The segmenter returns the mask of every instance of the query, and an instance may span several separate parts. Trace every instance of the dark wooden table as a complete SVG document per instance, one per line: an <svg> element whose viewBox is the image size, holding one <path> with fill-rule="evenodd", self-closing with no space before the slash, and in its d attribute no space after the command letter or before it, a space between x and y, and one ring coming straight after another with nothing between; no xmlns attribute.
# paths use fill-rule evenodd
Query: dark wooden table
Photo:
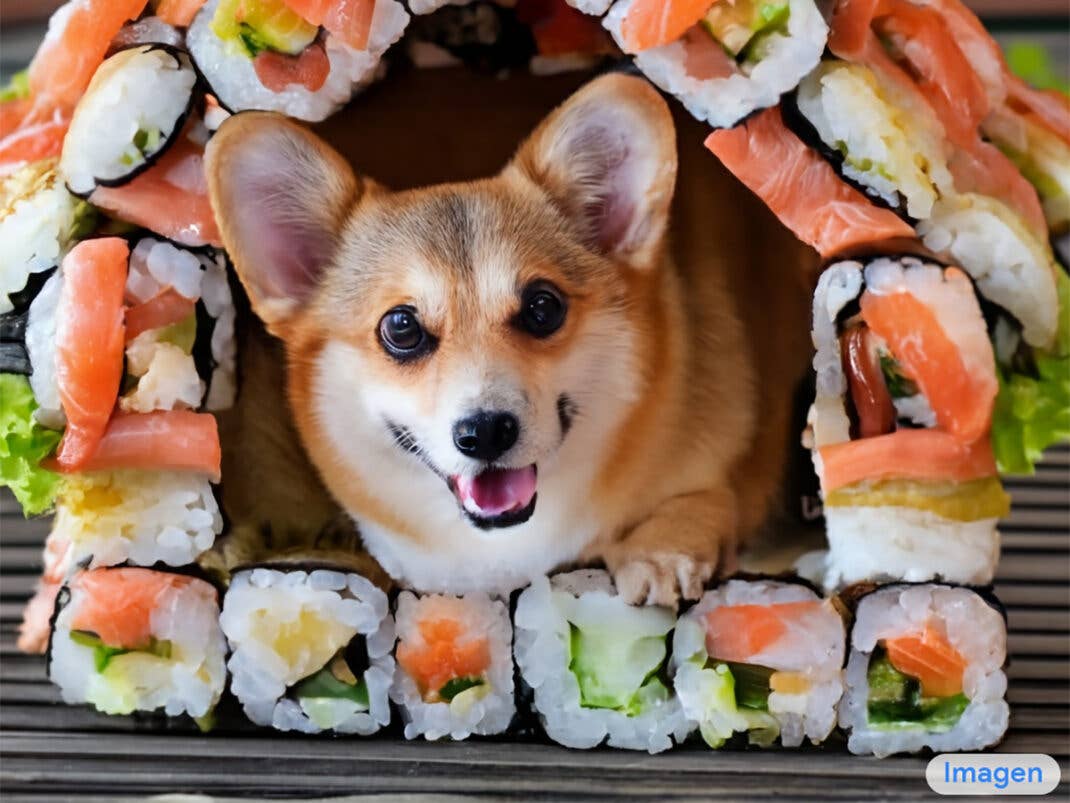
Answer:
<svg viewBox="0 0 1070 803"><path fill-rule="evenodd" d="M46 676L43 658L18 654L14 644L22 607L35 582L47 521L24 521L6 490L0 498L0 785L4 798L77 800L182 791L224 796L301 797L365 794L471 795L533 799L709 798L888 799L927 797L923 758L868 759L849 756L840 743L817 749L730 753L687 747L656 756L604 749L582 752L539 743L476 741L461 743L406 742L397 738L339 739L278 735L232 724L202 736L189 725L152 717L108 717L83 707L64 706ZM1054 450L1035 477L1008 480L1015 508L1004 526L1004 554L996 587L1009 612L1011 729L1000 751L1049 753L1058 757L1066 781L1070 775L1070 448Z"/></svg>

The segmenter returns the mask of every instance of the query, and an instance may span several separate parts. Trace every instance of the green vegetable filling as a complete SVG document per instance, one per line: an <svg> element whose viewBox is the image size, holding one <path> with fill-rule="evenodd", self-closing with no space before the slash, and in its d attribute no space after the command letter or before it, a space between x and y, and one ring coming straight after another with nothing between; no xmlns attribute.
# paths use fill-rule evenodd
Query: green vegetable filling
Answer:
<svg viewBox="0 0 1070 803"><path fill-rule="evenodd" d="M157 338L158 342L169 343L179 347L187 354L192 353L196 338L196 314L192 313L183 320L162 328L159 332Z"/></svg>
<svg viewBox="0 0 1070 803"><path fill-rule="evenodd" d="M631 638L613 628L581 628L570 624L570 669L578 679L582 707L618 710L629 716L637 715L654 701L669 699L669 691L658 676L666 658L665 636L651 636Z"/></svg>
<svg viewBox="0 0 1070 803"><path fill-rule="evenodd" d="M462 677L454 678L446 682L439 691L439 697L446 702L450 702L459 694L470 689L485 685L485 680L479 677L468 676Z"/></svg>
<svg viewBox="0 0 1070 803"><path fill-rule="evenodd" d="M754 0L724 0L713 5L702 22L703 27L723 48L728 55L742 63L755 63L765 57L772 35L786 35L790 12L788 2L759 3Z"/></svg>
<svg viewBox="0 0 1070 803"><path fill-rule="evenodd" d="M75 643L93 650L95 670L99 673L103 673L114 658L121 655L133 653L142 653L169 660L172 656L172 645L170 641L151 638L146 647L132 648L112 647L105 644L99 636L87 631L72 630L69 637Z"/></svg>
<svg viewBox="0 0 1070 803"><path fill-rule="evenodd" d="M253 59L266 49L289 55L299 54L315 40L319 31L318 27L307 23L287 6L283 0L221 0L211 24L212 31L236 51Z"/></svg>
<svg viewBox="0 0 1070 803"><path fill-rule="evenodd" d="M706 663L706 668L715 668L719 666L724 666L734 680L734 695L737 707L742 707L762 711L768 711L768 698L771 691L770 686L770 678L775 670L764 666L741 663L718 661L711 659Z"/></svg>
<svg viewBox="0 0 1070 803"><path fill-rule="evenodd" d="M43 513L51 508L60 484L60 475L41 467L41 462L53 453L61 438L61 432L45 428L39 425L33 415L38 406L26 377L12 374L0 374L0 485L10 488L27 516Z"/></svg>
<svg viewBox="0 0 1070 803"><path fill-rule="evenodd" d="M908 729L923 729L930 732L945 732L952 729L961 717L969 703L968 698L962 693L947 697L927 697L922 695L919 681L900 672L891 664L884 649L879 646L874 652L868 668L867 677L869 692L867 707L869 724L877 728L889 730Z"/></svg>
<svg viewBox="0 0 1070 803"><path fill-rule="evenodd" d="M358 680L352 684L337 678L329 666L321 669L316 673L301 681L294 688L295 696L301 700L322 699L342 699L351 701L365 709L369 708L369 697L367 687L363 679Z"/></svg>
<svg viewBox="0 0 1070 803"><path fill-rule="evenodd" d="M914 396L920 392L915 382L903 373L899 364L890 354L880 354L879 358L881 370L889 393L893 398L904 398Z"/></svg>

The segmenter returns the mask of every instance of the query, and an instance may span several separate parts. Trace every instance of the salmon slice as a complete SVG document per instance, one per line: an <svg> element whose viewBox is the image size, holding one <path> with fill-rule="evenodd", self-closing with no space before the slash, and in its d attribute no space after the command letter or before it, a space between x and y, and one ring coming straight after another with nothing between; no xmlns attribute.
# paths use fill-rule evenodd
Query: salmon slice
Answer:
<svg viewBox="0 0 1070 803"><path fill-rule="evenodd" d="M96 188L90 199L91 203L113 214L122 220L145 227L174 241L189 246L211 245L222 248L222 242L209 199L203 159L203 148L183 135L167 150L153 166L122 186Z"/></svg>
<svg viewBox="0 0 1070 803"><path fill-rule="evenodd" d="M374 12L375 0L284 0L287 6L308 23L322 27L355 49L362 50L366 48Z"/></svg>
<svg viewBox="0 0 1070 803"><path fill-rule="evenodd" d="M55 458L57 466L65 472L83 469L97 449L117 399L123 370L124 334L123 295L126 281L129 247L121 238L102 238L82 241L71 250L62 262L63 282L57 314L56 351L56 370L59 393L67 424Z"/></svg>
<svg viewBox="0 0 1070 803"><path fill-rule="evenodd" d="M1023 80L1007 71L1005 75L1008 103L1011 108L1021 113L1029 112L1047 128L1066 142L1070 143L1070 98L1059 92L1052 90L1038 90L1031 87Z"/></svg>
<svg viewBox="0 0 1070 803"><path fill-rule="evenodd" d="M319 90L327 80L330 70L330 63L323 45L317 41L305 48L299 55L293 56L270 50L261 51L253 60L254 69L260 82L268 89L274 92L281 92L291 85L299 85L312 92Z"/></svg>
<svg viewBox="0 0 1070 803"><path fill-rule="evenodd" d="M963 677L967 663L960 653L952 647L946 638L931 626L927 626L920 635L902 636L884 641L889 661L897 671L919 680L924 696L947 697L963 692Z"/></svg>
<svg viewBox="0 0 1070 803"><path fill-rule="evenodd" d="M221 450L216 419L213 415L185 410L171 410L146 413L118 414L113 417L93 454L81 467L87 471L127 469L191 471L207 474L213 482L219 482L221 473Z"/></svg>
<svg viewBox="0 0 1070 803"><path fill-rule="evenodd" d="M96 569L79 573L71 582L72 592L81 592L78 607L71 620L71 630L84 631L97 635L106 646L126 649L143 649L152 642L152 615L168 592L185 588L194 583L205 583L192 577L138 568L121 567Z"/></svg>
<svg viewBox="0 0 1070 803"><path fill-rule="evenodd" d="M490 664L489 641L485 638L463 638L464 632L461 624L456 620L445 618L435 618L419 621L418 628L423 644L414 645L408 641L402 641L397 648L396 655L398 662L416 683L423 695L435 697L448 681L457 678L483 676Z"/></svg>
<svg viewBox="0 0 1070 803"><path fill-rule="evenodd" d="M969 145L977 139L979 125L990 109L985 88L938 13L932 9L918 6L908 0L884 0L876 24L877 33L894 43L905 59L920 89L939 116L950 140L960 146Z"/></svg>
<svg viewBox="0 0 1070 803"><path fill-rule="evenodd" d="M819 449L823 471L822 489L825 494L858 482L891 479L908 479L939 482L960 482L994 476L998 473L989 438L966 444L949 433L933 429L903 429L889 434L824 446Z"/></svg>
<svg viewBox="0 0 1070 803"><path fill-rule="evenodd" d="M34 123L23 123L10 134L0 140L0 175L8 174L26 164L50 158L57 158L60 154L70 119L57 113L52 119Z"/></svg>
<svg viewBox="0 0 1070 803"><path fill-rule="evenodd" d="M818 611L822 608L822 602L815 600L764 605L750 604L718 607L705 613L707 653L712 657L725 661L747 663L775 644L790 628L791 622Z"/></svg>
<svg viewBox="0 0 1070 803"><path fill-rule="evenodd" d="M693 78L700 80L723 79L739 72L738 65L718 43L700 26L695 26L687 31L680 40L684 50L684 67L687 74Z"/></svg>
<svg viewBox="0 0 1070 803"><path fill-rule="evenodd" d="M967 145L956 149L947 165L953 176L956 190L962 193L974 193L986 195L1002 202L1018 215L1037 239L1044 243L1048 238L1047 226L1041 202L1035 188L1021 173L1011 160L995 146L974 136L973 141Z"/></svg>
<svg viewBox="0 0 1070 803"><path fill-rule="evenodd" d="M104 59L112 40L127 21L137 19L146 6L146 0L72 0L57 11L50 20L48 33L31 62L29 72L30 91L35 104L50 109L58 109L69 114L87 88L94 73Z"/></svg>
<svg viewBox="0 0 1070 803"><path fill-rule="evenodd" d="M168 326L185 320L196 311L195 302L181 295L170 287L145 302L129 307L125 314L126 342L128 343L144 332Z"/></svg>
<svg viewBox="0 0 1070 803"><path fill-rule="evenodd" d="M28 116L32 109L32 101L28 98L19 98L0 102L0 140L4 139L16 130Z"/></svg>
<svg viewBox="0 0 1070 803"><path fill-rule="evenodd" d="M935 413L938 427L966 443L984 438L989 431L995 398L998 391L994 356L986 326L969 280L960 270L947 269L943 283L927 287L925 297L920 297L905 283L894 292L865 291L861 298L861 314L872 332L884 340L906 374L916 382Z"/></svg>
<svg viewBox="0 0 1070 803"><path fill-rule="evenodd" d="M678 39L688 30L700 22L716 0L633 0L621 25L621 37L628 52L639 52L667 44Z"/></svg>
<svg viewBox="0 0 1070 803"><path fill-rule="evenodd" d="M876 436L894 431L896 424L896 411L882 372L877 352L873 345L870 330L864 326L856 326L841 335L841 348L843 371L847 378L850 395L858 420L858 435L863 438Z"/></svg>
<svg viewBox="0 0 1070 803"><path fill-rule="evenodd" d="M51 630L51 622L56 598L66 576L69 566L70 542L65 538L57 536L53 530L46 540L44 550L44 565L41 578L37 582L34 595L24 608L20 625L17 646L20 651L30 654L45 654Z"/></svg>
<svg viewBox="0 0 1070 803"><path fill-rule="evenodd" d="M914 238L913 229L891 211L875 206L858 191L843 182L825 160L785 127L778 106L761 112L736 128L714 131L704 143L737 177L759 197L798 238L812 246L825 258L857 246L900 237Z"/></svg>
<svg viewBox="0 0 1070 803"><path fill-rule="evenodd" d="M199 10L205 4L206 0L157 0L155 7L156 16L171 25L178 27L188 27Z"/></svg>

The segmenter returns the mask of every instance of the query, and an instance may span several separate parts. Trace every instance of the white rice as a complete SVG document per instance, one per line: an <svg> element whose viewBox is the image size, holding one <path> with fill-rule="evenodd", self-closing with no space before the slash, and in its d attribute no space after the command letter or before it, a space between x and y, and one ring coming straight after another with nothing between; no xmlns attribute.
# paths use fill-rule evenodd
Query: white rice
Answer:
<svg viewBox="0 0 1070 803"><path fill-rule="evenodd" d="M1001 615L976 594L968 589L929 585L888 587L864 597L857 608L846 675L846 691L840 706L839 722L849 733L848 747L852 753L882 756L931 748L935 753L979 750L999 742L1009 723L1009 709L1005 699L1007 680L1002 668L1006 660L1006 625ZM922 631L935 623L942 629L951 645L967 662L962 689L971 702L952 729L944 733L929 733L922 729L885 730L868 727L868 690L867 673L871 655L879 640Z"/></svg>
<svg viewBox="0 0 1070 803"><path fill-rule="evenodd" d="M62 288L62 271L58 270L48 279L30 305L25 336L25 344L32 368L29 380L38 407L34 412L34 417L41 425L55 429L63 429L67 423L59 393L56 369L56 334L58 321L57 314Z"/></svg>
<svg viewBox="0 0 1070 803"><path fill-rule="evenodd" d="M223 521L208 478L195 472L129 471L91 472L64 477L54 527L57 537L67 538L71 544L71 560L75 563L89 562L92 567L109 566L127 562L148 567L159 561L175 567L189 564L213 545L216 535L222 532Z"/></svg>
<svg viewBox="0 0 1070 803"><path fill-rule="evenodd" d="M804 76L816 67L824 50L828 34L828 26L813 0L788 0L789 12L786 35L778 33L771 35L767 54L757 64L741 66L738 72L724 78L696 79L686 72L686 50L683 42L677 41L636 54L635 63L650 80L663 90L676 96L694 117L707 122L716 128L731 127L752 112L775 105L783 94L792 90ZM604 19L603 24L622 48L621 25L634 0L619 0Z"/></svg>
<svg viewBox="0 0 1070 803"><path fill-rule="evenodd" d="M971 275L986 298L1008 310L1022 325L1024 338L1030 345L1044 347L1049 346L1056 332L1059 314L1054 271L1059 270L1047 245L1036 240L1017 216L999 201L981 195L967 194L936 204L930 220L919 222L917 229L926 246L939 254L947 255Z"/></svg>
<svg viewBox="0 0 1070 803"><path fill-rule="evenodd" d="M798 108L827 147L846 151L841 171L891 206L901 208L914 219L928 218L938 197L955 189L943 150L943 138L936 136L908 110L897 107L885 97L877 78L867 66L826 60L799 83L796 99Z"/></svg>
<svg viewBox="0 0 1070 803"><path fill-rule="evenodd" d="M201 296L201 285L204 271L201 262L196 254L168 242L149 237L140 239L131 252L125 293L136 302L141 303L148 301L169 287L187 299L196 300Z"/></svg>
<svg viewBox="0 0 1070 803"><path fill-rule="evenodd" d="M817 450L824 446L850 440L850 422L844 403L848 382L843 371L837 319L841 311L861 294L863 286L863 271L861 263L853 261L843 261L830 266L821 274L814 295L812 327L812 337L815 348L813 366L816 377L816 389L815 400L809 416L813 435L812 454L816 464L820 457ZM822 472L817 464L819 477Z"/></svg>
<svg viewBox="0 0 1070 803"><path fill-rule="evenodd" d="M14 309L8 294L23 290L30 275L56 267L73 244L72 235L79 207L78 200L68 192L56 171L53 163L42 162L29 165L2 180L0 187L0 261L0 315Z"/></svg>
<svg viewBox="0 0 1070 803"><path fill-rule="evenodd" d="M570 615L584 608L605 615L605 621L627 622L648 626L663 614L670 620L665 629L666 636L672 628L672 613L663 608L629 606L618 596L607 572L585 571L554 576L553 580L537 577L519 598L515 614L516 635L515 658L524 681L534 691L534 704L548 736L566 747L591 748L605 742L613 747L660 753L685 739L691 727L675 694L664 701L655 701L634 717L617 710L583 707L578 679L569 667Z"/></svg>
<svg viewBox="0 0 1070 803"><path fill-rule="evenodd" d="M204 271L201 287L201 300L208 314L215 319L210 345L212 356L215 366L210 379L204 406L209 411L225 410L233 405L237 392L236 360L237 350L235 331L236 314L229 282L225 256L219 251L211 257L201 255L200 260Z"/></svg>
<svg viewBox="0 0 1070 803"><path fill-rule="evenodd" d="M965 522L950 520L929 511L907 507L826 506L824 510L829 551L824 587L832 589L867 580L904 580L910 582L937 580L957 583L983 585L992 581L999 558L1000 538L996 518Z"/></svg>
<svg viewBox="0 0 1070 803"><path fill-rule="evenodd" d="M252 60L242 53L234 53L210 28L219 0L209 0L194 19L187 33L187 43L193 58L220 102L233 111L255 109L281 112L293 117L314 122L322 120L348 101L356 91L376 78L381 57L392 44L400 39L410 18L403 5L395 0L377 0L366 50L357 50L345 44L335 36L327 35L325 45L331 68L327 80L319 90L312 92L300 85L292 85L277 94L264 86L256 75Z"/></svg>
<svg viewBox="0 0 1070 803"><path fill-rule="evenodd" d="M209 714L221 697L226 679L225 659L226 645L219 623L219 608L215 589L204 581L196 580L181 589L169 588L158 597L151 615L151 633L154 638L171 642L173 656L166 660L139 651L113 657L103 673L96 671L93 649L70 640L70 624L84 597L84 590L74 589L69 604L59 613L52 639L49 672L52 681L59 686L64 701L70 704L89 703L104 713L118 714L161 709L170 717L186 713L192 717L203 717Z"/></svg>
<svg viewBox="0 0 1070 803"><path fill-rule="evenodd" d="M565 0L569 5L589 15L598 16L604 15L608 10L614 0Z"/></svg>
<svg viewBox="0 0 1070 803"><path fill-rule="evenodd" d="M164 149L190 105L196 76L187 55L148 46L140 46L114 54L101 65L76 108L64 141L59 170L72 191L84 196L90 193L100 183L113 183L132 177L138 169ZM155 131L158 137L143 151L133 142L139 131Z"/></svg>
<svg viewBox="0 0 1070 803"><path fill-rule="evenodd" d="M388 693L395 667L390 652L395 638L386 595L366 579L356 574L324 569L308 571L260 568L236 572L226 593L220 622L233 652L227 664L232 676L231 689L253 723L281 730L315 733L327 730L365 735L375 732L391 720ZM361 677L368 691L369 704L366 711L352 701L340 700L309 712L300 700L286 696L290 687L323 668L355 637L364 637L370 664ZM292 643L302 635L294 632L293 623L304 624L306 616L328 623L330 638L325 641L322 632L308 633L296 654L283 655L277 648L280 637Z"/></svg>
<svg viewBox="0 0 1070 803"><path fill-rule="evenodd" d="M809 689L801 693L770 692L767 711L780 723L780 743L789 747L799 746L805 737L816 744L825 740L836 724L836 707L843 690L842 672L846 638L842 618L827 600L819 621L815 616L802 628L754 656L752 662L775 670L804 674L810 683ZM714 729L746 730L747 721L707 723L706 717L722 718L722 712L708 710L708 702L703 693L703 676L714 671L705 667L707 660L705 615L718 607L755 604L762 605L819 600L818 594L802 585L771 581L732 580L709 592L677 622L673 654L674 684L685 714L695 727L714 724Z"/></svg>
<svg viewBox="0 0 1070 803"><path fill-rule="evenodd" d="M464 638L486 638L489 644L490 662L482 685L460 692L449 701L425 702L416 683L399 662L390 693L391 698L400 708L405 725L404 734L409 740L421 736L429 740L447 737L457 740L464 739L473 734L490 735L506 732L515 714L512 650L513 634L507 607L503 601L482 593L474 593L459 597L440 595L417 596L407 590L398 595L395 613L398 645L423 642L417 625L425 617L436 617L444 612L464 623Z"/></svg>

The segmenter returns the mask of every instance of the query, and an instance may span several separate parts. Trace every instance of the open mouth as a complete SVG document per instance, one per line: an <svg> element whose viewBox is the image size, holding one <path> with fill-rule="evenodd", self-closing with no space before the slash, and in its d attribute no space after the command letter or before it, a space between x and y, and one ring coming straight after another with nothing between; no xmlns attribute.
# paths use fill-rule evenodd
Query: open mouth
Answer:
<svg viewBox="0 0 1070 803"><path fill-rule="evenodd" d="M474 525L484 529L508 527L528 521L534 511L536 502L537 468L535 464L520 468L490 468L474 476L455 475L449 478L448 483L463 511Z"/></svg>

